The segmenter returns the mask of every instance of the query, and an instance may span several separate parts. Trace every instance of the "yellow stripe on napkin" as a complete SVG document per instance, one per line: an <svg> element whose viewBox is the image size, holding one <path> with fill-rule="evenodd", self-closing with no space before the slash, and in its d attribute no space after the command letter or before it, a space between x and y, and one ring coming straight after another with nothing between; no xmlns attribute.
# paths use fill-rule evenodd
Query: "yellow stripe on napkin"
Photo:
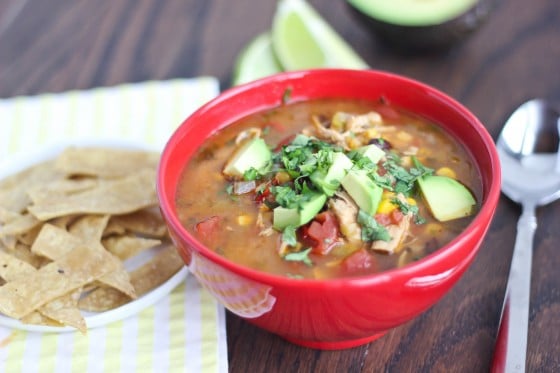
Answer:
<svg viewBox="0 0 560 373"><path fill-rule="evenodd" d="M41 333L12 329L0 323L0 372L32 371L37 372L149 372L227 372L227 353L224 311L205 290L200 287L193 276L189 275L185 281L157 303L125 319L89 330L87 336L76 332L54 333ZM85 139L105 139L126 140L162 149L172 133L187 116L219 92L218 81L210 76L193 79L181 79L159 82L148 82L82 91L74 91L57 94L46 94L30 97L18 97L0 100L0 162L10 162L10 156L35 150L38 146Z"/></svg>

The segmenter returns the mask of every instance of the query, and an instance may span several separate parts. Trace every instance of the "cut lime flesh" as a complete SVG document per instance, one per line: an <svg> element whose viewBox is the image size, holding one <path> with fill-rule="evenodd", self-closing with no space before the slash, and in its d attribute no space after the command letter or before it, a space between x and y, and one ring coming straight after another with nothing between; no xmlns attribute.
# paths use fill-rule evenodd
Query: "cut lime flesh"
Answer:
<svg viewBox="0 0 560 373"><path fill-rule="evenodd" d="M305 0L280 0L273 20L272 33L272 47L280 63L285 70L295 70L312 68L333 67L356 69L364 69L369 67L352 48Z"/></svg>
<svg viewBox="0 0 560 373"><path fill-rule="evenodd" d="M247 45L241 52L237 58L236 64L232 81L232 85L237 85L249 82L282 71L282 68L278 62L272 48L271 35L267 32L259 35L250 41Z"/></svg>

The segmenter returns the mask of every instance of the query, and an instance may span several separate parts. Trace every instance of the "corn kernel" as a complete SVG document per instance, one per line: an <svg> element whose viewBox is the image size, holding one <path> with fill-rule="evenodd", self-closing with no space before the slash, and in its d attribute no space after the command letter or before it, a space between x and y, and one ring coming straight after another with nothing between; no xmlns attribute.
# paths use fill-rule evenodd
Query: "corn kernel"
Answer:
<svg viewBox="0 0 560 373"><path fill-rule="evenodd" d="M371 128L367 130L366 129L365 134L367 139L370 140L375 138L379 138L380 136L379 131L375 128Z"/></svg>
<svg viewBox="0 0 560 373"><path fill-rule="evenodd" d="M377 209L377 213L382 214L388 214L390 213L398 207L391 201L393 199L387 198L382 198L382 199L379 204Z"/></svg>
<svg viewBox="0 0 560 373"><path fill-rule="evenodd" d="M448 167L442 167L437 170L436 170L435 174L439 176L444 176L456 179L456 175L455 171Z"/></svg>
<svg viewBox="0 0 560 373"><path fill-rule="evenodd" d="M350 149L356 149L363 145L362 144L361 141L354 137L348 137L346 141L347 144Z"/></svg>
<svg viewBox="0 0 560 373"><path fill-rule="evenodd" d="M412 206L416 206L417 204L416 200L414 198L410 197L409 197L406 199L408 204Z"/></svg>
<svg viewBox="0 0 560 373"><path fill-rule="evenodd" d="M247 226L251 224L253 220L253 219L250 215L245 214L237 216L237 221L238 225L243 226Z"/></svg>
<svg viewBox="0 0 560 373"><path fill-rule="evenodd" d="M343 132L345 129L345 125L348 119L348 114L343 112L336 112L333 116L331 120L331 128L340 132Z"/></svg>

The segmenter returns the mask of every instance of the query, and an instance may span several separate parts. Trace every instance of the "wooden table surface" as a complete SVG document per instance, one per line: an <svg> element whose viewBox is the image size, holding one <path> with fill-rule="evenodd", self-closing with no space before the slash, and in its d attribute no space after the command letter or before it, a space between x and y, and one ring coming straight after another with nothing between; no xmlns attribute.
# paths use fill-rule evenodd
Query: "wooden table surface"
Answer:
<svg viewBox="0 0 560 373"><path fill-rule="evenodd" d="M1 0L0 5L0 97L64 91L156 79L165 79L211 75L219 78L222 88L228 88L235 56L247 41L270 26L275 6L273 1L235 0L101 0L93 1L49 0ZM255 328L231 314L227 315L229 363L231 372L380 372L486 372L490 365L520 208L502 196L494 221L474 263L452 290L437 304L418 318L386 334L382 339L357 348L340 351L320 351L293 346L276 336ZM497 0L488 21L464 43L443 54L402 56L387 50L352 18L343 0L309 0L312 4L373 68L403 74L435 86L463 103L481 120L495 140L506 117L518 104L533 97L544 97L560 106L560 2L556 0ZM538 210L538 228L534 245L534 251L527 369L531 372L560 372L560 202Z"/></svg>

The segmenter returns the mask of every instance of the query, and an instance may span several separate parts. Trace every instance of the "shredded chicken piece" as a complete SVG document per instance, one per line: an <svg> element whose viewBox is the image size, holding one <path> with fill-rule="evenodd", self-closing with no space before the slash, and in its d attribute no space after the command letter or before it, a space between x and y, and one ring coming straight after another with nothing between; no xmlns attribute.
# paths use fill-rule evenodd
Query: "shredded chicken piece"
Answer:
<svg viewBox="0 0 560 373"><path fill-rule="evenodd" d="M353 244L361 244L361 228L357 221L358 208L346 192L337 192L333 198L329 199L329 207L334 213L339 223L339 227L340 231L349 242Z"/></svg>
<svg viewBox="0 0 560 373"><path fill-rule="evenodd" d="M264 214L265 209L259 209L256 220L256 225L260 230L259 235L262 236L271 236L275 232L272 226L268 225L265 221Z"/></svg>
<svg viewBox="0 0 560 373"><path fill-rule="evenodd" d="M374 111L361 115L348 115L344 127L343 131L342 131L323 125L317 116L312 116L312 124L315 131L315 134L318 138L329 141L348 150L356 147L357 136L372 128L382 128L382 116Z"/></svg>
<svg viewBox="0 0 560 373"><path fill-rule="evenodd" d="M366 114L360 115L353 115L348 118L346 125L346 132L350 132L356 134L363 132L371 128L382 124L382 119L381 115L373 111Z"/></svg>
<svg viewBox="0 0 560 373"><path fill-rule="evenodd" d="M413 214L409 212L408 214L404 215L401 221L397 224L392 224L386 227L391 238L391 240L389 241L378 240L373 242L370 249L389 253L387 254L400 253L403 247L402 244L407 236ZM406 197L402 193L398 193L397 198L402 202L406 203Z"/></svg>
<svg viewBox="0 0 560 373"><path fill-rule="evenodd" d="M260 138L262 134L262 130L259 128L255 127L251 127L239 133L235 140L236 145L238 145L247 139Z"/></svg>
<svg viewBox="0 0 560 373"><path fill-rule="evenodd" d="M274 229L272 227L268 227L263 229L259 232L259 236L263 236L267 237L272 235L274 233Z"/></svg>
<svg viewBox="0 0 560 373"><path fill-rule="evenodd" d="M311 121L316 133L316 136L321 139L329 141L348 150L348 149L344 135L336 130L327 128L322 124L317 116L312 116L312 121Z"/></svg>
<svg viewBox="0 0 560 373"><path fill-rule="evenodd" d="M403 246L400 244L403 242L407 235L411 219L413 214L408 214L403 216L402 220L397 224L392 224L386 227L389 234L391 238L390 241L377 240L372 243L371 248L372 250L381 251L390 254L396 253L398 254L401 250Z"/></svg>

